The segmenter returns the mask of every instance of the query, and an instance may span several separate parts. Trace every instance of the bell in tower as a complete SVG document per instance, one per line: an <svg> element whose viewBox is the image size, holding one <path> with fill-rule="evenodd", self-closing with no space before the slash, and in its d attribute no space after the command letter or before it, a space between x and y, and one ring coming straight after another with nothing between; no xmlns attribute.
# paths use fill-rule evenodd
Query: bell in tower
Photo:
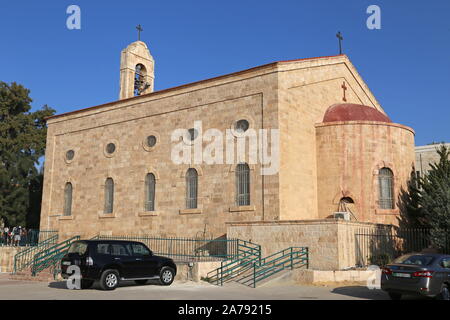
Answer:
<svg viewBox="0 0 450 320"><path fill-rule="evenodd" d="M139 40L130 44L126 49L122 50L121 54L120 75L120 92L119 99L124 99L152 92L154 91L154 60L148 48L145 43Z"/></svg>

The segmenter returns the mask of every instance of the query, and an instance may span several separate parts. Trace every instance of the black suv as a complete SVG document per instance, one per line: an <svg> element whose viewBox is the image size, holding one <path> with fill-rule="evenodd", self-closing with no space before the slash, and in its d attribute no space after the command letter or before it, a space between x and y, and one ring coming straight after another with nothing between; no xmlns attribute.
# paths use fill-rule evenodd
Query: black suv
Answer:
<svg viewBox="0 0 450 320"><path fill-rule="evenodd" d="M67 272L69 266L74 265L80 267L81 279L81 288L88 288L92 286L95 280L99 280L100 287L104 290L114 290L119 284L120 280L133 280L138 284L144 284L151 279L158 279L162 285L169 285L173 282L177 269L173 260L169 258L153 255L152 251L143 243L132 241L106 240L80 240L72 243L67 254L61 259L61 271L62 277L66 279L72 275Z"/></svg>

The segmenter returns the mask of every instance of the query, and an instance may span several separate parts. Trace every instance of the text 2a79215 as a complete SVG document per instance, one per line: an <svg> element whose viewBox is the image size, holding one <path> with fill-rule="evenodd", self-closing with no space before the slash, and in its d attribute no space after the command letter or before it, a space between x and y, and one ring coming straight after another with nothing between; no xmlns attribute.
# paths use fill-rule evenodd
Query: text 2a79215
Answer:
<svg viewBox="0 0 450 320"><path fill-rule="evenodd" d="M271 305L252 305L240 304L236 305L232 304L233 305L222 305L222 314L225 315L239 315L243 314L250 315L270 315L272 311L271 309Z"/></svg>

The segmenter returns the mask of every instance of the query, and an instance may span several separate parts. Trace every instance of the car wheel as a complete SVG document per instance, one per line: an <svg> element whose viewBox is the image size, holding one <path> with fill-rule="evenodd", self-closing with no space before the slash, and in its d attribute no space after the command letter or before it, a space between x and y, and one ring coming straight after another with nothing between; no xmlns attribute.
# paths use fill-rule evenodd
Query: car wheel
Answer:
<svg viewBox="0 0 450 320"><path fill-rule="evenodd" d="M100 286L102 290L114 290L119 284L119 274L117 270L109 269L103 272L100 279Z"/></svg>
<svg viewBox="0 0 450 320"><path fill-rule="evenodd" d="M144 285L149 281L147 280L135 280L135 283L138 285Z"/></svg>
<svg viewBox="0 0 450 320"><path fill-rule="evenodd" d="M171 284L174 280L175 274L174 270L171 268L166 266L166 267L161 268L160 275L160 283L167 286Z"/></svg>
<svg viewBox="0 0 450 320"><path fill-rule="evenodd" d="M400 300L402 296L402 295L398 293L394 293L390 292L391 293L388 293L390 298L392 299L390 300Z"/></svg>
<svg viewBox="0 0 450 320"><path fill-rule="evenodd" d="M94 282L94 280L81 279L81 289L87 289L91 288Z"/></svg>
<svg viewBox="0 0 450 320"><path fill-rule="evenodd" d="M449 289L447 285L443 285L441 289L441 291L438 296L437 295L438 300L450 300L450 294Z"/></svg>

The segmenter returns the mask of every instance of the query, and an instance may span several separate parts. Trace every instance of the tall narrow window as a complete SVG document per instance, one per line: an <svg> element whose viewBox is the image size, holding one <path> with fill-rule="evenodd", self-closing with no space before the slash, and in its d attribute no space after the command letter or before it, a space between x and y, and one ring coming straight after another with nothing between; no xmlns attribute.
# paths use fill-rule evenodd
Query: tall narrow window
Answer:
<svg viewBox="0 0 450 320"><path fill-rule="evenodd" d="M381 168L379 171L379 205L381 209L394 209L393 184L393 172L388 168Z"/></svg>
<svg viewBox="0 0 450 320"><path fill-rule="evenodd" d="M145 184L145 210L148 211L155 211L155 178L154 174L150 173L146 175Z"/></svg>
<svg viewBox="0 0 450 320"><path fill-rule="evenodd" d="M114 193L114 182L112 178L107 178L105 184L105 202L104 213L108 214L109 213L113 213Z"/></svg>
<svg viewBox="0 0 450 320"><path fill-rule="evenodd" d="M197 171L193 168L191 168L187 170L186 177L186 208L189 209L196 209L197 207L198 182L198 175Z"/></svg>
<svg viewBox="0 0 450 320"><path fill-rule="evenodd" d="M69 216L71 215L72 205L72 192L73 190L72 185L69 181L67 184L66 182L64 193L64 216Z"/></svg>
<svg viewBox="0 0 450 320"><path fill-rule="evenodd" d="M236 206L243 206L250 205L250 169L247 163L243 163L237 165L235 173L236 173Z"/></svg>

